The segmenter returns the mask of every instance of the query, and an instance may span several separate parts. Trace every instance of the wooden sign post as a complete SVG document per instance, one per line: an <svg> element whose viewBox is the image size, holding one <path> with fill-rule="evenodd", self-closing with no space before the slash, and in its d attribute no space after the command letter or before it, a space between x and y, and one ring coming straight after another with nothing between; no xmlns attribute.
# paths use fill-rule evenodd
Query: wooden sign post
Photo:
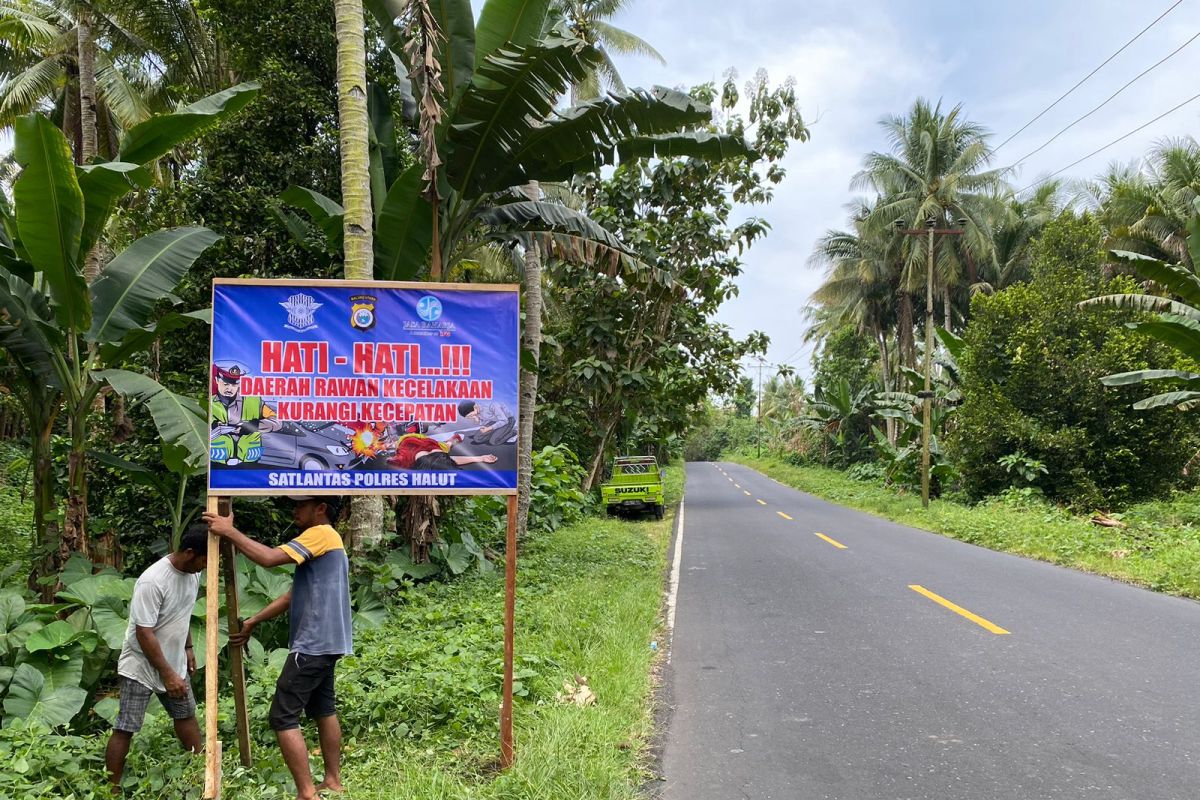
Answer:
<svg viewBox="0 0 1200 800"><path fill-rule="evenodd" d="M515 602L517 545L517 416L508 408L520 398L520 286L502 285L296 279L214 279L210 349L210 444L207 511L224 514L217 499L235 496L326 495L486 495L507 497L507 517L500 764L507 769L514 762L513 713ZM205 700L205 800L219 800L221 792L221 745L218 728L219 625L219 571L223 570L229 634L239 632L236 564L232 547L210 534L208 545ZM241 648L229 649L241 764L252 765ZM296 464L265 457L280 442L293 453ZM248 422L260 423L247 435L242 426ZM294 441L307 436L306 451ZM468 453L450 453L458 445Z"/></svg>
<svg viewBox="0 0 1200 800"><path fill-rule="evenodd" d="M221 745L218 732L218 665L219 653L218 642L220 538L210 532L207 545L206 592L206 618L205 623L206 645L205 676L205 752L206 762L204 800L219 800L221 784ZM218 497L208 496L205 510L212 513L218 512Z"/></svg>
<svg viewBox="0 0 1200 800"><path fill-rule="evenodd" d="M218 730L219 692L219 583L218 572L224 576L228 630L231 635L241 630L238 609L236 564L232 545L210 533L208 543L206 578L206 611L205 714L205 745L206 763L204 800L220 800L222 774L221 761L223 749ZM233 687L240 764L248 767L252 765L252 757L245 689L244 667L241 648L230 648L230 669ZM230 499L210 496L205 509L227 517L232 512Z"/></svg>
<svg viewBox="0 0 1200 800"><path fill-rule="evenodd" d="M513 725L512 713L513 709L513 686L516 566L517 552L517 495L510 495L507 499L507 523L505 565L504 654L501 718L501 767L506 769L512 765L514 758Z"/></svg>

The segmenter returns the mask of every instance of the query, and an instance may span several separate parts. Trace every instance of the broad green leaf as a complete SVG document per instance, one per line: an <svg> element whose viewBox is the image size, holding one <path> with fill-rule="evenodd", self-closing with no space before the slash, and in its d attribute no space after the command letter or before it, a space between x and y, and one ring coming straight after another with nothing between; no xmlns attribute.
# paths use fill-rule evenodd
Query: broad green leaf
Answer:
<svg viewBox="0 0 1200 800"><path fill-rule="evenodd" d="M961 359L965 349L965 340L961 337L946 329L939 327L935 327L935 333L952 358L957 362Z"/></svg>
<svg viewBox="0 0 1200 800"><path fill-rule="evenodd" d="M23 170L13 186L17 228L22 244L34 267L43 274L53 299L56 317L61 326L70 330L85 330L90 326L91 313L86 283L82 275L80 243L84 217L83 197L76 175L69 147L62 133L45 117L38 113L18 118L14 125L14 157Z"/></svg>
<svg viewBox="0 0 1200 800"><path fill-rule="evenodd" d="M101 575L89 575L73 582L60 591L57 596L62 599L71 602L90 607L95 605L102 597L108 596L125 599L129 599L132 595L132 587L135 582L132 578L127 579L116 575L103 574Z"/></svg>
<svg viewBox="0 0 1200 800"><path fill-rule="evenodd" d="M99 599L91 608L92 620L98 634L108 647L113 650L118 650L122 647L128 628L128 611L126 602L114 596L107 596Z"/></svg>
<svg viewBox="0 0 1200 800"><path fill-rule="evenodd" d="M1147 369L1109 375L1100 379L1105 386L1118 386L1129 385L1148 381L1168 379L1177 379L1189 382L1200 380L1200 375L1185 371L1165 369Z"/></svg>
<svg viewBox="0 0 1200 800"><path fill-rule="evenodd" d="M0 590L0 632L6 632L15 627L19 618L25 613L26 605L24 598L19 592L11 589Z"/></svg>
<svg viewBox="0 0 1200 800"><path fill-rule="evenodd" d="M0 347L7 351L19 367L33 375L43 384L57 388L62 386L64 380L54 365L61 362L65 343L61 330L56 326L53 314L45 296L22 278L0 267Z"/></svg>
<svg viewBox="0 0 1200 800"><path fill-rule="evenodd" d="M716 162L736 158L755 159L759 156L742 137L708 132L696 132L649 136L639 136L617 143L617 157L603 163L616 163L641 158L695 158Z"/></svg>
<svg viewBox="0 0 1200 800"><path fill-rule="evenodd" d="M186 465L194 469L208 461L208 415L195 400L170 391L148 376L126 370L110 369L94 372L93 376L96 380L108 382L118 394L147 404L164 447L168 445L184 448L188 453Z"/></svg>
<svg viewBox="0 0 1200 800"><path fill-rule="evenodd" d="M449 153L445 157L445 173L451 186L468 197L481 183L475 173L485 174L496 167L496 159L511 159L515 149L555 108L562 94L599 62L600 52L580 40L551 36L541 43L525 48L506 49L489 56L485 62L477 57L475 75L452 117L447 139Z"/></svg>
<svg viewBox="0 0 1200 800"><path fill-rule="evenodd" d="M354 610L353 621L356 627L369 628L377 627L387 619L387 609L379 598L371 593L358 599Z"/></svg>
<svg viewBox="0 0 1200 800"><path fill-rule="evenodd" d="M1155 320L1133 323L1130 327L1170 346L1185 356L1193 360L1200 360L1200 321L1186 317L1168 314L1164 314Z"/></svg>
<svg viewBox="0 0 1200 800"><path fill-rule="evenodd" d="M136 164L117 161L76 167L77 177L84 200L84 220L81 234L80 253L87 254L100 237L116 203L136 187L146 187L152 184L152 177L147 169Z"/></svg>
<svg viewBox="0 0 1200 800"><path fill-rule="evenodd" d="M16 668L3 704L6 720L16 718L39 721L53 728L67 725L81 709L88 693L82 688L69 686L52 689L47 689L45 679L39 671L28 663L23 663Z"/></svg>
<svg viewBox="0 0 1200 800"><path fill-rule="evenodd" d="M1162 285L1178 296L1185 302L1193 306L1200 306L1200 277L1181 266L1170 264L1134 252L1113 250L1109 253L1114 259L1131 267L1144 279L1150 280Z"/></svg>
<svg viewBox="0 0 1200 800"><path fill-rule="evenodd" d="M476 170L472 192L498 191L533 180L546 182L563 181L575 175L617 162L619 147L640 148L648 152L620 152L621 161L631 157L677 155L700 156L715 160L735 155L744 157L753 154L741 137L701 133L678 133L682 128L711 121L711 110L709 106L682 92L658 87L651 90L635 89L625 95L603 97L560 112L553 111L544 124L527 124L514 147L503 141L503 157L480 163ZM654 139L659 134L672 134L672 139ZM649 144L636 145L643 140Z"/></svg>
<svg viewBox="0 0 1200 800"><path fill-rule="evenodd" d="M368 84L369 146L369 174L373 211L377 216L382 208L388 186L395 180L399 162L395 149L395 124L387 89L383 86L375 82ZM287 219L283 219L291 232L291 225Z"/></svg>
<svg viewBox="0 0 1200 800"><path fill-rule="evenodd" d="M1160 394L1149 397L1137 402L1132 406L1136 410L1148 410L1168 406L1179 406L1193 403L1200 399L1200 392L1194 391L1176 391Z"/></svg>
<svg viewBox="0 0 1200 800"><path fill-rule="evenodd" d="M59 581L65 586L69 586L80 580L93 575L95 571L95 566L84 554L76 552L72 554L60 572Z"/></svg>
<svg viewBox="0 0 1200 800"><path fill-rule="evenodd" d="M255 81L239 84L180 108L169 114L155 116L129 129L122 138L119 151L119 160L139 164L146 164L166 154L179 145L191 140L212 125L216 124L240 110L255 98L261 86Z"/></svg>
<svg viewBox="0 0 1200 800"><path fill-rule="evenodd" d="M67 621L57 620L47 625L31 635L25 642L25 649L30 653L53 650L61 648L78 641L90 634L93 641L92 648L94 650L95 634L88 631L76 631ZM85 645L85 650L89 648Z"/></svg>
<svg viewBox="0 0 1200 800"><path fill-rule="evenodd" d="M441 571L438 565L428 562L421 564L416 564L407 553L400 550L395 550L388 554L387 559L388 563L401 569L403 573L417 580L421 580L435 575Z"/></svg>
<svg viewBox="0 0 1200 800"><path fill-rule="evenodd" d="M449 545L445 553L445 559L447 566L453 574L457 575L469 568L474 558L467 548L460 542Z"/></svg>
<svg viewBox="0 0 1200 800"><path fill-rule="evenodd" d="M382 280L412 280L426 267L432 240L432 206L421 194L423 166L417 162L406 169L392 186L388 193L376 222L374 242L375 275Z"/></svg>
<svg viewBox="0 0 1200 800"><path fill-rule="evenodd" d="M429 0L429 6L445 39L442 43L439 55L446 97L453 99L472 79L476 55L476 35L474 14L469 0ZM545 13L544 8L542 14L544 19Z"/></svg>
<svg viewBox="0 0 1200 800"><path fill-rule="evenodd" d="M220 235L202 227L183 227L158 231L136 241L109 263L92 286L93 323L86 336L89 342L119 342L130 330L139 329L147 324L156 304L169 297L186 272L205 250L220 239Z"/></svg>
<svg viewBox="0 0 1200 800"><path fill-rule="evenodd" d="M296 186L291 186L280 195L281 201L300 208L305 211L324 234L331 252L340 252L342 247L344 208L335 201L313 190Z"/></svg>
<svg viewBox="0 0 1200 800"><path fill-rule="evenodd" d="M129 479L136 483L154 489L164 497L169 490L168 483L164 480L160 469L153 469L127 460L105 451L87 450L87 456L103 465L120 471Z"/></svg>
<svg viewBox="0 0 1200 800"><path fill-rule="evenodd" d="M474 33L474 64L478 67L485 59L503 49L510 49L515 46L531 45L542 37L550 0L486 0Z"/></svg>
<svg viewBox="0 0 1200 800"><path fill-rule="evenodd" d="M157 322L142 328L131 330L118 342L100 345L100 363L104 365L118 366L124 363L130 356L147 351L155 340L198 321L211 325L211 307L181 314L173 311L165 313Z"/></svg>
<svg viewBox="0 0 1200 800"><path fill-rule="evenodd" d="M118 715L120 706L119 699L112 697L105 697L96 702L92 708L92 713L104 720L110 726L114 724Z"/></svg>
<svg viewBox="0 0 1200 800"><path fill-rule="evenodd" d="M1168 298L1136 293L1106 295L1079 302L1078 307L1083 308L1102 306L1153 313L1171 313L1200 321L1200 310L1184 303Z"/></svg>

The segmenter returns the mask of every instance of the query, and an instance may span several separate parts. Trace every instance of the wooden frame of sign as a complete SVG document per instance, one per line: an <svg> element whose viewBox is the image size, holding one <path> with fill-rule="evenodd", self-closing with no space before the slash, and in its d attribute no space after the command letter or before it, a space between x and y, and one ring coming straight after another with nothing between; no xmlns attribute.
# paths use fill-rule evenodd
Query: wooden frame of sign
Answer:
<svg viewBox="0 0 1200 800"><path fill-rule="evenodd" d="M210 533L207 546L206 595L205 737L206 768L203 798L207 800L220 800L222 779L222 746L218 729L219 589L218 572L224 573L228 630L231 635L239 630L236 570L232 546ZM310 495L415 495L497 495L506 497L506 533L502 703L500 714L500 763L504 769L512 765L515 755L513 736L513 683L518 494L516 488L339 488L335 489L295 487L294 491ZM511 292L519 294L520 288L517 284L481 284L336 280L311 280L219 279L213 281L214 300L217 285L251 285L440 291ZM242 653L236 648L229 653L234 698L240 762L245 766L252 766ZM286 490L272 492L255 489L221 489L219 494L213 494L210 488L206 506L208 511L227 516L234 496L270 496L283 494ZM213 361L214 326L210 333L210 366ZM516 353L520 352L519 324ZM520 368L518 363L518 399L520 388ZM211 460L208 473L211 488ZM212 421L210 403L209 414L210 430Z"/></svg>

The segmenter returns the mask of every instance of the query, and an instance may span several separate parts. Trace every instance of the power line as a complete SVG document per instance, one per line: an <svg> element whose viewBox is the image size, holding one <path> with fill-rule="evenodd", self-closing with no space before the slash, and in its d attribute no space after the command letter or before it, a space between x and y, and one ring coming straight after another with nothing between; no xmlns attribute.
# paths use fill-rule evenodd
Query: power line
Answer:
<svg viewBox="0 0 1200 800"><path fill-rule="evenodd" d="M1200 31L1175 50L1125 84L1101 103L1062 129L1039 147L1031 151L1013 163L1012 166L1016 166L1047 147L1062 135L1073 127L1101 109L1133 84L1181 51L1198 38L1200 38Z"/></svg>
<svg viewBox="0 0 1200 800"><path fill-rule="evenodd" d="M1025 192L1050 180L1063 172L1072 168L1137 133L1178 110L1200 98L1200 94L1197 94L1131 131L1097 149L1085 156L1058 170L1050 175L1040 179L1018 191L1018 195L1024 194Z"/></svg>
<svg viewBox="0 0 1200 800"><path fill-rule="evenodd" d="M1183 2L1183 0L1177 0L1170 7L1131 39L1062 95L1019 129L1012 134L993 150L993 154L1003 147L1053 108L1064 99L1072 93L1121 53Z"/></svg>

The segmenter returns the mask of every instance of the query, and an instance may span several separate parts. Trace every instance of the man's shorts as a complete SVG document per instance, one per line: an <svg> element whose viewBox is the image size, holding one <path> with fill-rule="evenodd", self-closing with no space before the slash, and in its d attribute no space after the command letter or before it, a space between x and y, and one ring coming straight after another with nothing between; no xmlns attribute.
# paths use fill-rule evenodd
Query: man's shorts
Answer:
<svg viewBox="0 0 1200 800"><path fill-rule="evenodd" d="M334 681L334 667L341 655L310 655L293 652L289 653L278 681L269 716L271 730L280 731L295 729L300 726L300 716L303 711L312 720L336 714L336 701Z"/></svg>
<svg viewBox="0 0 1200 800"><path fill-rule="evenodd" d="M186 697L180 698L173 697L164 692L158 693L136 680L125 676L120 676L120 703L118 715L114 724L114 730L132 733L138 732L142 726L151 696L156 695L172 720L184 720L195 716L196 705L189 682Z"/></svg>

